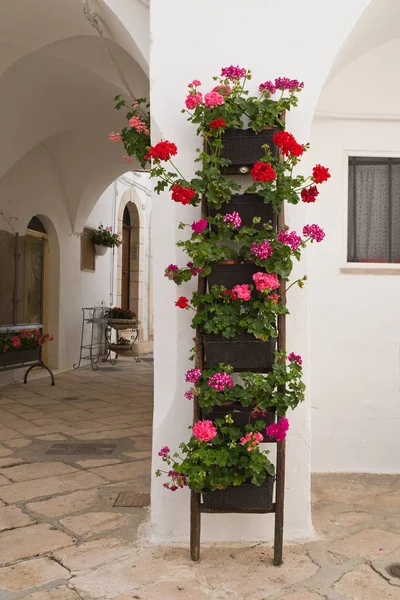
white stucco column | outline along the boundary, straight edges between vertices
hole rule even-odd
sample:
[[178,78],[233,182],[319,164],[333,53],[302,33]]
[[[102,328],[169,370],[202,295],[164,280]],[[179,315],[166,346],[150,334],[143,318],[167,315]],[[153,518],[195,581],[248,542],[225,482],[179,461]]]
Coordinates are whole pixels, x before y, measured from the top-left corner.
[[[302,142],[306,142],[317,99],[338,49],[369,0],[340,0],[322,5],[319,0],[287,0],[283,14],[280,2],[269,0],[205,0],[195,8],[185,0],[175,0],[173,6],[163,0],[151,0],[151,32],[152,46],[150,62],[151,99],[153,126],[153,142],[163,139],[175,142],[178,147],[177,165],[189,179],[195,171],[195,150],[199,143],[195,135],[195,127],[188,123],[181,111],[189,82],[195,78],[202,81],[202,92],[209,91],[213,86],[212,76],[220,73],[221,67],[233,64],[252,69],[253,74],[249,89],[256,94],[259,83],[278,76],[296,78],[305,82],[305,90],[300,96],[299,108],[292,111],[287,117],[288,129]],[[183,396],[185,390],[184,373],[191,365],[188,360],[194,332],[190,327],[191,315],[174,307],[178,295],[190,295],[195,283],[178,288],[163,276],[165,267],[170,263],[183,264],[183,259],[174,244],[185,233],[176,229],[180,220],[190,224],[198,215],[200,210],[176,205],[171,201],[169,192],[153,199],[154,312],[155,324],[155,395],[153,472],[161,465],[156,452],[165,444],[175,451],[180,441],[188,438],[193,406]],[[291,539],[311,536],[310,490],[311,429],[309,404],[307,400],[290,418],[291,426],[288,438],[287,458],[285,537]],[[172,493],[164,489],[160,480],[154,477],[152,484],[151,533],[153,541],[187,540],[189,533],[189,495],[187,491]],[[273,536],[273,515],[202,515],[202,540],[266,540]],[[288,320],[288,348],[303,356],[306,384],[308,369],[308,293],[306,288],[289,294],[288,301],[291,316]],[[291,227],[300,230],[310,219],[310,211],[305,216],[305,206],[301,204],[287,209],[287,219]],[[293,272],[294,277],[307,273],[307,256],[303,257],[300,267]],[[313,165],[304,160],[302,169],[307,172]],[[310,251],[323,251],[314,245]]]

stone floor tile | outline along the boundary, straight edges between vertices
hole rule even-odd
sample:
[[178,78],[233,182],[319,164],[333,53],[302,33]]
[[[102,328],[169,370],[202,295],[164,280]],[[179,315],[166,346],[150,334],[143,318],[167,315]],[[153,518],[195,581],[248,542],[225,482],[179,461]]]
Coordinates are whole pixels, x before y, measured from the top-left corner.
[[5,441],[9,439],[15,438],[19,436],[20,434],[15,430],[8,427],[1,427],[0,425],[0,440]]
[[73,437],[77,439],[88,440],[94,441],[95,440],[107,440],[120,439],[128,437],[132,435],[132,428],[128,429],[103,430],[98,432],[86,433],[74,433]]
[[79,472],[71,475],[62,475],[32,480],[0,486],[0,498],[7,503],[13,503],[31,500],[42,497],[50,496],[99,486],[105,483],[105,480],[92,473],[83,472]]
[[400,588],[392,586],[368,565],[361,565],[353,571],[347,573],[334,585],[334,589],[345,597],[354,600],[400,600]]
[[323,600],[323,596],[313,592],[303,591],[298,591],[293,594],[286,596],[285,600]]
[[61,441],[67,439],[65,436],[58,433],[52,433],[44,435],[36,436],[35,435],[35,439],[45,441]]
[[9,479],[8,479],[4,476],[0,474],[0,486],[5,486],[3,485],[9,484],[11,483]]
[[[23,398],[19,399],[20,403],[26,406],[33,407],[39,406],[39,407],[47,405],[52,405],[59,404],[59,401],[53,398],[49,398],[42,396],[38,395],[37,397],[25,398]],[[57,391],[57,388],[55,388],[53,393]]]
[[51,589],[37,592],[24,597],[24,600],[82,600],[75,591],[65,586],[55,588]]
[[0,508],[0,531],[8,529],[12,529],[29,525],[35,523],[35,520],[24,513],[23,513],[21,509],[15,506],[7,506]]
[[150,459],[152,456],[152,452],[146,451],[139,451],[135,452],[132,452],[124,453],[124,456],[127,456],[134,459],[141,460],[146,459]]
[[135,449],[138,450],[151,451],[152,447],[152,440],[150,436],[149,437],[141,438],[137,437],[139,438],[133,437],[132,439],[134,440],[135,444]]
[[90,490],[77,491],[69,494],[59,495],[51,499],[27,503],[26,507],[29,511],[50,517],[57,517],[75,513],[89,508],[98,502],[99,498],[98,489],[88,489]]
[[65,474],[70,474],[78,472],[76,468],[61,462],[39,462],[37,463],[31,463],[2,469],[0,472],[9,479],[14,482],[18,482],[42,478]]
[[49,524],[42,523],[12,530],[0,533],[0,564],[4,565],[15,561],[48,553],[69,546],[73,544],[73,538],[65,533],[56,529]]
[[24,461],[23,459],[19,458],[7,457],[9,458],[0,458],[0,469],[4,467],[7,467],[17,465],[23,463]]
[[400,547],[400,535],[388,531],[377,529],[366,529],[339,541],[334,544],[331,549],[335,552],[342,554],[348,557],[353,557],[358,556],[370,559],[376,558],[382,555],[385,555]]
[[77,463],[80,467],[85,468],[89,468],[100,467],[108,465],[116,464],[122,462],[118,459],[114,459],[110,458],[111,459],[89,459],[77,461]]
[[27,438],[23,438],[19,437],[21,438],[11,439],[6,441],[6,444],[11,448],[16,449],[28,446],[33,441]]
[[64,423],[59,425],[54,425],[34,426],[30,425],[27,427],[22,429],[18,429],[20,435],[27,436],[34,436],[62,432],[63,427],[65,427]]
[[120,538],[103,538],[98,540],[85,542],[76,547],[65,548],[54,553],[54,558],[71,571],[77,572],[80,571],[86,571],[97,568],[101,565],[118,561],[129,556],[135,555],[140,551],[131,545],[124,545]]
[[60,523],[69,530],[80,536],[92,537],[100,533],[114,529],[130,526],[136,520],[134,515],[125,515],[118,513],[97,512],[95,513],[87,513],[74,517],[70,517],[60,520]]
[[13,451],[9,449],[4,447],[5,446],[0,446],[0,457],[3,457],[11,455],[13,452]]
[[102,467],[94,469],[91,469],[91,472],[104,478],[110,481],[120,481],[132,479],[142,474],[148,473],[150,468],[150,462],[146,461],[133,461],[135,462],[123,463],[118,465],[114,465],[106,467]]
[[17,592],[26,590],[52,582],[64,579],[70,579],[70,572],[55,561],[48,558],[41,558],[32,560],[21,562],[9,567],[0,568],[0,590]]

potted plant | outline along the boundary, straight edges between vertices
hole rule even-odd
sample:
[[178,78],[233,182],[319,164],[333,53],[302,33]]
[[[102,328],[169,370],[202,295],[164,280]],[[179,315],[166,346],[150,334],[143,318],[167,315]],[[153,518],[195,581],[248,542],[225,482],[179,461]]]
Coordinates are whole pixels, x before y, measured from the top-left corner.
[[126,118],[128,122],[128,126],[124,127],[120,133],[110,132],[109,139],[114,142],[120,143],[124,146],[126,153],[124,156],[125,162],[131,162],[131,156],[135,156],[143,169],[146,168],[148,161],[145,157],[148,151],[150,144],[150,122],[149,103],[146,98],[139,98],[129,105],[118,95],[113,99],[117,102],[115,106],[116,110],[126,109]]
[[4,366],[8,366],[39,361],[40,359],[40,348],[46,343],[53,341],[54,337],[49,334],[44,334],[40,328],[22,329],[18,331],[8,330],[0,334],[0,367]]
[[104,227],[101,223],[95,232],[94,231],[93,238],[93,242],[95,247],[95,251],[97,255],[104,255],[107,251],[108,248],[118,247],[122,244],[122,240],[120,238],[120,234],[116,233],[113,233],[111,226]]
[[[199,421],[192,426],[192,435],[188,442],[179,444],[180,453],[171,454],[168,447],[163,447],[158,454],[169,467],[168,471],[157,470],[157,477],[166,474],[169,480],[163,486],[173,491],[187,486],[196,491],[202,493],[204,507],[210,510],[223,509],[231,511],[247,509],[258,510],[265,512],[272,509],[274,467],[267,457],[268,451],[260,449],[259,444],[264,438],[257,427],[247,426],[244,434],[240,429],[234,426],[232,416],[226,415],[224,419],[217,419],[214,423],[209,420]],[[261,422],[257,425],[263,428],[265,424]]]
[[116,342],[112,342],[108,344],[108,349],[118,354],[125,353],[126,353],[132,350],[132,345],[131,341],[125,338],[118,336]]
[[120,330],[125,330],[134,328],[138,326],[139,322],[134,312],[128,309],[123,309],[119,307],[114,307],[107,310],[105,314],[109,324],[113,329]]

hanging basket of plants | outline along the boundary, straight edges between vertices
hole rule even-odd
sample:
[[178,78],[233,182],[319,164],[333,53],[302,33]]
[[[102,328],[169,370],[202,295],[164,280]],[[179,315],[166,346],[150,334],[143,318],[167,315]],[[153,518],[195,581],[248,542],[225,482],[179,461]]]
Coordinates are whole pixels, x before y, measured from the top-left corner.
[[264,482],[258,486],[247,482],[237,486],[230,486],[225,489],[219,489],[212,491],[202,491],[202,510],[205,512],[255,512],[266,513],[272,511],[273,507],[273,497],[275,477],[271,476],[267,476]]
[[93,241],[96,255],[104,256],[109,248],[119,247],[122,243],[119,233],[113,233],[112,226],[104,227],[101,223],[95,232],[94,231],[93,237]]
[[102,256],[106,254],[108,249],[108,246],[106,246],[98,244],[95,243],[94,246],[96,255]]

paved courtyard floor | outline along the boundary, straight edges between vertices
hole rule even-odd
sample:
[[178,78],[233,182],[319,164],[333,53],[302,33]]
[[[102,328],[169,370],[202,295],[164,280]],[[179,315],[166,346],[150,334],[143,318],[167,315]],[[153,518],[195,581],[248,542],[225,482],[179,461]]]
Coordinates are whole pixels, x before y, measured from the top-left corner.
[[[280,567],[272,567],[272,548],[267,544],[202,547],[202,559],[198,564],[190,562],[187,546],[152,547],[146,540],[148,508],[113,507],[118,494],[123,491],[148,492],[150,479],[152,404],[152,364],[125,359],[115,366],[101,366],[97,373],[85,368],[56,376],[56,387],[51,387],[47,378],[0,389],[0,600],[172,600],[184,598],[188,600],[279,600],[400,600],[400,580],[390,575],[387,567],[400,561],[400,476],[348,475],[319,475],[314,477],[313,487],[315,538],[308,543],[285,546],[285,563]],[[69,449],[58,444],[81,444],[82,455],[68,454]]]

